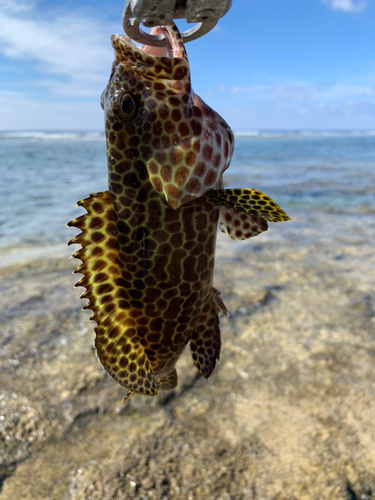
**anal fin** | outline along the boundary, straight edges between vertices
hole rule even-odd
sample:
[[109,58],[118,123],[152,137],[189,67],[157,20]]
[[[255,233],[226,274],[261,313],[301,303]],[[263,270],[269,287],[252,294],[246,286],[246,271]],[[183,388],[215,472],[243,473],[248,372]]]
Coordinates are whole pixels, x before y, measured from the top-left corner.
[[155,378],[156,386],[158,390],[171,390],[175,388],[177,386],[178,380],[177,372],[175,368],[174,368],[167,373],[159,376],[156,373]]
[[219,296],[220,292],[213,288],[211,297],[204,308],[195,326],[190,342],[190,347],[194,364],[201,374],[206,378],[210,376],[216,365],[216,361],[220,359],[221,349],[221,334],[219,324],[218,312],[228,313]]

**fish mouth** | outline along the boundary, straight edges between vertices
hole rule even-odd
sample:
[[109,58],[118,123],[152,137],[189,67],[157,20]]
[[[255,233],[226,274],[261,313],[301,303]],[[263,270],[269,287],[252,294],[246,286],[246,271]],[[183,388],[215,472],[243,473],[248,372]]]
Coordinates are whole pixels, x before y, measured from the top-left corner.
[[144,44],[139,48],[142,52],[153,55],[159,57],[186,57],[186,52],[183,43],[182,36],[175,24],[171,26],[161,26],[153,27],[150,31],[150,35],[161,35],[165,37],[166,42],[166,46],[162,47],[158,47]]
[[[167,42],[165,47],[157,47],[149,45],[144,45],[137,47],[133,41],[126,35],[112,35],[111,40],[115,53],[116,60],[126,65],[138,73],[144,74],[148,76],[155,76],[155,70],[160,77],[169,78],[178,79],[183,79],[189,77],[189,66],[186,51],[183,43],[182,36],[175,24],[169,26],[158,26],[151,29],[150,34],[155,35],[163,35]],[[181,66],[180,71],[175,71],[176,66]]]

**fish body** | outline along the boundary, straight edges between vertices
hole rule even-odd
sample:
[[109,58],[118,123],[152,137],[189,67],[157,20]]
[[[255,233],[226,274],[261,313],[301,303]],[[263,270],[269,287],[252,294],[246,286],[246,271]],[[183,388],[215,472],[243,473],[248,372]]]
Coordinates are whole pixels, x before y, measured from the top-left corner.
[[112,37],[115,59],[108,85],[102,94],[101,103],[104,110],[110,190],[92,195],[79,203],[88,213],[67,224],[83,231],[69,243],[80,243],[82,248],[73,255],[83,261],[76,271],[85,275],[77,284],[86,288],[82,296],[90,300],[85,306],[93,311],[92,319],[97,322],[95,346],[99,360],[106,371],[132,394],[155,395],[159,389],[173,389],[177,384],[176,362],[189,341],[194,364],[203,376],[209,377],[220,357],[221,339],[218,314],[227,312],[218,292],[213,286],[214,265],[217,224],[234,239],[245,239],[267,229],[267,220],[288,220],[286,214],[267,196],[255,190],[222,190],[222,174],[228,168],[233,151],[233,135],[227,123],[191,90],[189,65],[181,37],[176,26],[155,28],[156,33],[163,33],[169,41],[169,57],[151,54],[150,48],[137,49],[126,36],[116,35]]

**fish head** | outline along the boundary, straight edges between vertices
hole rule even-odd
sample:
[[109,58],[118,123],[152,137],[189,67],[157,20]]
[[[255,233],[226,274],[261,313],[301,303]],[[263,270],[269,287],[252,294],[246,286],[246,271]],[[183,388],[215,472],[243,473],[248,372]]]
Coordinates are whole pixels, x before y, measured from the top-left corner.
[[230,163],[234,145],[233,135],[227,123],[192,91],[190,77],[190,68],[182,38],[176,25],[152,28],[152,34],[163,34],[167,41],[167,49],[148,46],[136,47],[126,35],[113,35],[111,39],[115,54],[115,58],[109,82],[101,97],[101,104],[105,113],[107,148],[109,164],[113,166],[116,162],[127,161],[147,170],[149,180],[157,192],[161,194],[170,206],[175,209],[213,189]]

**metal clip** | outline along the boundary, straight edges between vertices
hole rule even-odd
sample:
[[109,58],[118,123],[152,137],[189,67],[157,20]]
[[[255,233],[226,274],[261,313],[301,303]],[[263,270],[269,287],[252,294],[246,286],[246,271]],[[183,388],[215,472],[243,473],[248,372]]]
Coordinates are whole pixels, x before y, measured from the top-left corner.
[[145,32],[140,28],[140,24],[149,27],[164,25],[170,25],[174,19],[185,19],[189,22],[194,23],[199,23],[192,28],[182,33],[183,40],[185,43],[196,39],[204,35],[213,29],[216,25],[218,21],[229,9],[231,5],[231,0],[126,0],[122,15],[124,31],[134,41],[145,44],[162,47],[167,45],[166,38],[162,35],[151,35]]

